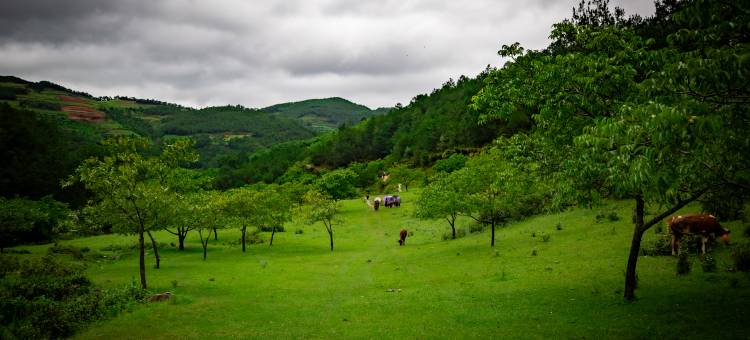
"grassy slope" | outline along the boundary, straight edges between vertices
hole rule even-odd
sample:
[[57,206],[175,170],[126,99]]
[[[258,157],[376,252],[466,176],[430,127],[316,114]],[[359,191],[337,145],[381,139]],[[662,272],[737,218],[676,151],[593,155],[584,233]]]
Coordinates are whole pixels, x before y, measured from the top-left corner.
[[[273,249],[266,244],[251,246],[245,255],[239,247],[220,244],[239,237],[238,230],[219,231],[219,242],[210,241],[208,259],[204,263],[196,232],[191,232],[186,251],[162,250],[162,269],[146,271],[151,289],[158,291],[172,290],[176,299],[170,303],[148,304],[109,321],[98,323],[79,334],[78,338],[174,338],[239,337],[278,338],[508,338],[739,338],[750,334],[750,316],[745,312],[750,293],[750,281],[747,273],[728,273],[723,269],[730,264],[728,247],[718,246],[716,253],[718,273],[703,273],[697,258],[693,258],[693,271],[685,277],[675,276],[675,257],[642,257],[639,262],[639,302],[627,303],[621,299],[622,280],[632,227],[627,220],[597,224],[593,223],[596,210],[575,210],[567,213],[533,218],[499,230],[496,249],[489,248],[489,231],[452,241],[439,240],[448,227],[443,221],[422,221],[411,218],[415,192],[404,194],[404,207],[370,212],[361,201],[346,201],[343,205],[345,223],[335,227],[335,252],[328,251],[327,236],[321,225],[304,226],[293,223],[287,226],[288,232],[277,234]],[[119,260],[89,265],[89,275],[100,285],[122,285],[137,277],[137,258],[135,252]],[[133,243],[134,237],[104,236],[74,240],[69,243],[98,249],[107,245]],[[414,232],[404,248],[397,245],[397,233],[402,226]],[[630,202],[617,202],[619,216],[629,216]],[[174,242],[175,237],[162,232],[156,238],[163,242]],[[548,242],[541,241],[541,232],[552,235]],[[738,225],[729,224],[739,239]],[[560,232],[554,228],[558,221],[564,227]],[[647,242],[655,236],[653,231],[647,232]],[[301,226],[305,234],[292,233]],[[27,247],[39,253],[42,247]],[[738,281],[737,287],[730,287],[730,281]]]

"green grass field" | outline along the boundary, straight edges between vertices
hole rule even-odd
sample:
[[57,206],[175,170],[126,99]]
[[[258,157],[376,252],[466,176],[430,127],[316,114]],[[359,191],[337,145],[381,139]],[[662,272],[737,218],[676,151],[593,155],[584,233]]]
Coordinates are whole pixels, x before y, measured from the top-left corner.
[[[139,305],[111,320],[96,323],[76,335],[80,338],[417,338],[631,338],[694,338],[698,339],[745,338],[750,334],[750,316],[747,305],[750,300],[750,278],[747,273],[729,272],[731,247],[716,245],[717,273],[703,273],[697,256],[692,256],[692,272],[684,276],[676,276],[676,257],[640,257],[638,301],[625,303],[622,296],[624,270],[632,232],[630,202],[615,202],[620,221],[595,223],[596,210],[579,209],[560,214],[535,217],[498,230],[496,247],[489,247],[489,230],[446,242],[441,236],[449,230],[446,222],[413,219],[414,192],[404,193],[404,206],[372,213],[360,199],[342,202],[344,223],[334,226],[335,251],[328,251],[328,236],[321,225],[287,224],[285,233],[277,233],[272,248],[266,243],[251,246],[244,255],[239,245],[230,244],[239,238],[239,230],[219,230],[218,241],[210,240],[207,261],[203,261],[197,232],[191,232],[184,252],[169,246],[161,250],[162,269],[153,269],[153,256],[147,257],[149,289],[156,292],[173,291],[172,301]],[[136,251],[115,260],[89,263],[88,275],[100,286],[120,286],[138,279]],[[130,245],[136,237],[109,235],[72,240],[65,243],[90,247],[94,252],[110,245]],[[398,246],[397,235],[401,227],[413,232],[403,248]],[[739,223],[729,224],[735,241],[746,242]],[[173,235],[161,231],[155,235],[159,242],[177,242]],[[36,254],[43,253],[46,246],[24,247]],[[649,230],[643,244],[649,244],[655,233]],[[461,228],[468,228],[470,220],[460,220]],[[545,243],[542,234],[550,235]]]

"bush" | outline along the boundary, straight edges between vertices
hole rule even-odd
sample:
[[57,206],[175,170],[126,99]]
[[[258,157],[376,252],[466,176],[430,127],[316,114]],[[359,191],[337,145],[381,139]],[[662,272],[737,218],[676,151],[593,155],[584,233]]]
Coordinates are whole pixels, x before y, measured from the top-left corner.
[[561,231],[563,228],[561,223],[557,223],[556,225],[556,229],[557,231]]
[[[456,229],[456,239],[461,238],[466,236],[466,230],[464,229]],[[448,231],[442,235],[442,240],[448,240],[452,239],[453,236],[452,231]]]
[[303,229],[297,229],[295,232],[295,234],[302,234],[304,233]]
[[737,246],[734,250],[731,255],[735,265],[735,269],[742,271],[750,271],[750,244],[746,243]]
[[[83,259],[83,252],[80,248],[70,245],[64,245],[56,244],[48,249],[48,254],[67,254],[72,256],[73,258],[81,260]],[[86,248],[87,252],[90,249]]]
[[641,255],[646,256],[666,256],[671,255],[671,235],[669,234],[659,233],[661,234],[657,234],[657,238],[648,245],[641,247]]
[[551,236],[549,234],[543,233],[542,236],[542,240],[543,242],[547,242],[549,241]]
[[600,223],[606,220],[610,222],[612,222],[620,220],[620,217],[617,212],[615,208],[616,207],[608,207],[610,208],[602,209],[595,217],[596,223]]
[[689,256],[687,252],[685,251],[681,251],[678,257],[677,266],[677,274],[680,275],[685,275],[689,273],[691,269],[690,266]]
[[702,268],[704,272],[715,272],[716,270],[716,259],[709,255],[702,255],[701,258]]
[[116,315],[119,311],[144,298],[147,293],[132,282],[128,287],[106,290],[94,289],[91,281],[83,275],[85,269],[82,265],[62,263],[49,255],[39,259],[23,262],[17,272],[0,280],[0,318],[3,322],[0,331],[3,337],[18,338],[54,338],[67,337],[88,322]]
[[485,225],[481,223],[474,223],[469,226],[469,232],[472,233],[480,233],[485,230]]
[[245,234],[246,242],[250,244],[259,244],[264,243],[264,239],[262,237],[261,230],[257,229],[255,229],[252,231]]
[[[271,226],[261,226],[260,229],[260,231],[267,232],[271,232],[273,231]],[[283,226],[277,226],[275,231],[278,232],[285,232],[285,230]]]

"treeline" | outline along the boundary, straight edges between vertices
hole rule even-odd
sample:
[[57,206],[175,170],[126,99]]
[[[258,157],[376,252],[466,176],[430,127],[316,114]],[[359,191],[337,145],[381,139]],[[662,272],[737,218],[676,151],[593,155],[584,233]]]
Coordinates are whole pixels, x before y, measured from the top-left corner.
[[[406,106],[398,105],[386,114],[373,116],[355,125],[343,124],[335,131],[321,136],[310,142],[274,146],[257,154],[236,155],[221,166],[217,186],[221,188],[236,186],[244,183],[286,181],[297,176],[316,173],[318,169],[333,169],[351,166],[357,173],[362,164],[378,161],[374,174],[383,173],[394,164],[401,163],[416,167],[426,167],[453,154],[470,154],[478,152],[481,148],[498,137],[529,129],[531,122],[527,113],[520,112],[508,121],[496,121],[480,124],[480,112],[471,108],[471,99],[483,87],[485,78],[491,70],[487,69],[475,78],[461,77],[456,81],[450,80],[428,95],[418,95]],[[268,171],[267,161],[271,161],[271,156],[280,163],[273,165],[274,171]],[[281,168],[292,165],[285,178],[280,177],[285,173]],[[372,184],[377,177],[372,175],[372,179],[361,179]]]
[[0,119],[3,123],[0,129],[0,157],[4,165],[0,168],[0,196],[8,198],[21,197],[37,199],[50,195],[59,200],[67,202],[75,206],[85,203],[86,195],[81,188],[62,189],[59,184],[86,158],[101,154],[102,150],[98,143],[98,136],[78,132],[76,125],[83,125],[80,123],[69,121],[63,126],[57,118],[38,114],[32,111],[16,109],[4,103],[0,103]]

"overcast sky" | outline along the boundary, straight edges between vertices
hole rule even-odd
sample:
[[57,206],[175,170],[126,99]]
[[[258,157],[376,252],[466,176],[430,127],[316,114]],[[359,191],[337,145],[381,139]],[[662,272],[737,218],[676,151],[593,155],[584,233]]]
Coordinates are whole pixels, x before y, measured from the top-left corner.
[[[257,108],[279,103],[313,98],[340,97],[375,108],[409,102],[416,95],[429,92],[449,79],[465,75],[473,77],[488,65],[501,66],[503,62],[496,54],[501,45],[519,41],[525,48],[540,49],[547,46],[551,25],[569,16],[578,0],[506,0],[428,1],[394,0],[372,1],[318,0],[247,1],[239,0],[205,1],[189,0],[0,0],[0,74],[17,76],[32,81],[47,80],[97,96],[121,95],[156,99],[197,107],[212,105],[237,104]],[[638,13],[645,16],[653,14],[653,0],[612,0],[610,4],[624,8],[627,14]]]

